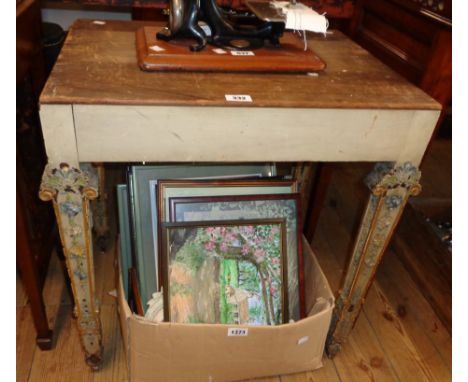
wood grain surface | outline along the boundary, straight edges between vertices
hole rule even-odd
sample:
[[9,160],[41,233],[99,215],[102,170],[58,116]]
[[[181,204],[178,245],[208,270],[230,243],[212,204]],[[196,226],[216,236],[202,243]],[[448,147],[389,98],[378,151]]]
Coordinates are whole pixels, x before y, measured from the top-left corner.
[[242,106],[266,107],[340,108],[415,109],[440,110],[440,105],[421,90],[410,84],[338,31],[331,31],[325,36],[308,34],[308,46],[327,63],[327,67],[320,75],[291,74],[203,73],[199,72],[179,73],[170,72],[156,73],[143,72],[138,68],[135,43],[135,31],[149,22],[108,21],[104,24],[94,24],[92,20],[78,20],[72,26],[58,60],[41,96],[40,103],[92,104],[226,106],[225,94],[249,94],[255,101],[250,104],[242,103]]

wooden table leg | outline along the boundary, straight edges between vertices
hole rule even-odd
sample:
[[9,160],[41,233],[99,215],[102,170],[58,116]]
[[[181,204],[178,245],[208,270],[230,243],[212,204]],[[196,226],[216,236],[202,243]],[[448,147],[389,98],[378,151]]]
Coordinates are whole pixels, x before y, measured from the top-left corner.
[[96,243],[101,251],[105,251],[107,249],[109,242],[109,226],[108,222],[107,199],[107,195],[105,187],[105,168],[103,163],[94,163],[93,165],[97,172],[98,178],[99,196],[92,203],[93,220],[94,224],[93,229],[96,236]]
[[89,201],[95,199],[98,195],[97,178],[93,173],[71,167],[66,164],[62,164],[56,169],[48,165],[44,172],[39,197],[46,201],[52,200],[57,221],[68,271],[74,296],[74,300],[77,316],[77,322],[82,345],[84,349],[88,365],[95,370],[99,368],[102,362],[102,334],[98,306],[95,297],[95,290],[91,224],[89,213]]
[[312,242],[318,223],[319,218],[325,202],[327,193],[331,180],[333,172],[333,165],[325,162],[318,162],[313,179],[311,179],[311,186],[309,190],[309,198],[308,207],[302,207],[307,212],[304,221],[304,234],[309,243]]
[[366,182],[372,192],[367,206],[355,244],[342,288],[337,299],[330,329],[327,340],[327,352],[330,357],[336,355],[347,338],[355,323],[360,312],[366,295],[373,280],[375,273],[410,195],[417,195],[421,189],[419,182],[420,176],[420,171],[410,163],[394,166],[387,163],[378,163],[372,173],[367,177]]
[[49,328],[44,302],[42,295],[42,287],[37,269],[37,265],[34,256],[34,252],[28,237],[23,207],[20,201],[20,196],[17,191],[16,202],[16,236],[17,258],[17,263],[21,273],[23,283],[28,297],[37,334],[36,342],[41,350],[51,350],[53,342],[53,333]]

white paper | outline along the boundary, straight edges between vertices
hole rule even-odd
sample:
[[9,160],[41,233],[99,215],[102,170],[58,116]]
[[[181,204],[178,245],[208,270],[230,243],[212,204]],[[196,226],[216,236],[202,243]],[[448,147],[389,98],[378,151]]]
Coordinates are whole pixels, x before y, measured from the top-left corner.
[[255,56],[255,53],[252,51],[242,51],[232,50],[231,52],[230,50],[232,56]]
[[165,49],[157,45],[154,45],[150,47],[151,50],[156,52],[160,52],[165,50]]
[[235,102],[252,102],[252,99],[250,95],[234,95],[226,94],[225,97],[226,101]]
[[271,4],[276,8],[280,8],[282,12],[286,15],[286,29],[316,32],[317,33],[326,33],[328,26],[328,21],[325,16],[319,14],[310,8],[301,3],[297,3],[292,6],[289,2],[279,1],[275,1]]
[[227,336],[248,336],[248,328],[228,328],[228,331]]

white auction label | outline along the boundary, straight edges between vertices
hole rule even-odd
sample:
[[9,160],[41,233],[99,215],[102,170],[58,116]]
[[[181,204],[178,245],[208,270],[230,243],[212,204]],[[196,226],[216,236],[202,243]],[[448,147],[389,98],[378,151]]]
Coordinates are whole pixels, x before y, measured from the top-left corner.
[[219,48],[214,48],[216,49],[212,49],[212,51],[218,54],[227,54],[227,51],[223,49]]
[[255,56],[255,55],[253,51],[243,51],[233,50],[229,52],[231,52],[231,55],[236,56]]
[[165,51],[165,49],[157,45],[154,45],[150,47],[151,50],[157,52]]
[[228,331],[227,336],[247,336],[248,334],[248,328],[228,328]]
[[237,102],[252,102],[252,99],[250,95],[231,95],[227,94],[225,95],[226,101]]

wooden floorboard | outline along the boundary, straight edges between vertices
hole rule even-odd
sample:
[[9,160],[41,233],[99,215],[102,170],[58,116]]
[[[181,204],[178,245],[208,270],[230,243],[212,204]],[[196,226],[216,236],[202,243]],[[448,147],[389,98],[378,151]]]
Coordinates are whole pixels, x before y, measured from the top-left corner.
[[[269,382],[296,382],[427,381],[445,382],[451,380],[451,334],[439,317],[428,299],[394,250],[390,247],[376,275],[376,281],[370,291],[363,310],[349,339],[339,354],[332,360],[324,358],[324,367],[311,372],[259,379],[254,381]],[[35,347],[35,332],[27,299],[19,279],[17,283],[17,349],[17,381],[95,381],[128,381],[125,356],[116,309],[116,300],[108,293],[114,289],[113,247],[103,253],[95,252],[96,292],[101,304],[101,317],[105,350],[103,368],[93,374],[85,364],[75,321],[71,317],[72,303],[63,273],[62,266],[57,256],[53,254],[43,293],[50,325],[55,335],[55,347],[50,351],[42,351]],[[321,214],[316,235],[311,244],[335,294],[340,287],[352,245],[352,237],[356,230],[368,192],[361,180],[370,168],[369,164],[336,164],[327,198]],[[425,164],[427,173],[431,172],[435,176],[423,178],[427,196],[433,198],[450,195],[443,186],[444,171],[439,169],[432,171],[432,167],[441,164],[447,165],[450,157],[440,144],[434,151],[441,159],[431,158]],[[445,263],[445,272],[450,264],[450,259],[441,258]],[[411,248],[410,254],[414,254],[417,248]]]
[[439,239],[425,223],[421,215],[409,205],[402,217],[401,222],[397,229],[396,234],[391,245],[398,258],[412,276],[421,291],[437,313],[446,329],[451,333],[452,311],[452,304],[451,291],[452,285],[451,270],[451,254],[447,247]]
[[28,381],[34,356],[36,349],[36,344],[35,340],[36,336],[36,332],[33,323],[30,306],[16,307],[16,378],[17,382],[24,382]]
[[435,376],[436,380],[445,381],[450,380],[452,359],[451,336],[421,292],[401,264],[394,253],[390,251],[383,260],[377,275],[378,284],[382,287],[389,303],[397,313],[413,342],[418,348],[421,355],[429,365]]
[[78,332],[75,321],[71,317],[72,309],[72,305],[60,305],[58,306],[48,306],[46,310],[51,324],[55,331],[56,341],[54,349],[50,351],[36,351],[32,364],[29,382],[36,382],[49,381],[47,382],[85,381],[89,382],[93,379],[93,374],[90,369],[85,363],[84,354],[81,348]]
[[379,283],[375,283],[370,289],[363,310],[364,315],[367,317],[382,347],[387,358],[390,362],[392,368],[400,381],[433,381],[435,380],[428,367],[420,355],[416,345],[412,342],[407,333],[404,326],[397,315],[389,305],[378,284]]
[[[339,375],[342,381],[375,381],[398,381],[389,359],[369,321],[365,315],[361,315],[348,341],[341,351],[333,360]],[[343,271],[347,260],[345,255],[351,241],[345,230],[336,230],[334,236],[328,237],[327,232],[330,232],[331,227],[336,227],[338,216],[333,213],[333,209],[326,205],[320,219],[316,237],[313,248],[326,275],[333,291],[337,292],[342,282]],[[326,266],[322,259],[327,259]]]
[[27,303],[28,301],[26,293],[22,283],[19,275],[17,271],[16,278],[16,307],[24,307]]

